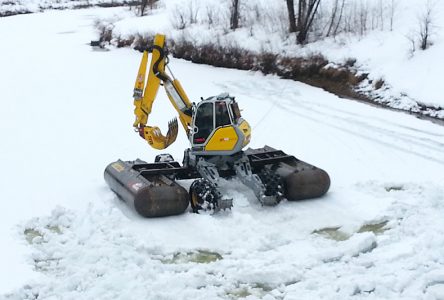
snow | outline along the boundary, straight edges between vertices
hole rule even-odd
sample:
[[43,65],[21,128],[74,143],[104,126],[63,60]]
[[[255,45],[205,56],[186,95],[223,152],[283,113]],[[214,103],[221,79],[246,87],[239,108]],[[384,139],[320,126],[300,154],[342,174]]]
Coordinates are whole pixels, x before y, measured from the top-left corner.
[[99,6],[116,6],[119,4],[126,4],[132,1],[120,0],[52,0],[0,0],[0,16],[5,16],[28,13],[33,13],[51,9],[72,9],[84,7]]
[[[234,198],[234,209],[213,216],[188,213],[179,216],[157,219],[143,219],[120,201],[108,188],[103,179],[103,171],[107,164],[117,159],[132,160],[136,158],[152,161],[159,152],[153,150],[132,131],[133,116],[132,89],[141,53],[127,49],[96,51],[89,47],[89,41],[97,36],[92,25],[97,18],[112,19],[128,12],[122,8],[47,12],[0,19],[0,34],[8,43],[2,44],[1,66],[0,155],[2,200],[0,204],[0,244],[2,248],[0,280],[0,291],[5,299],[51,299],[273,299],[342,299],[351,297],[381,299],[442,299],[444,295],[443,281],[444,259],[444,172],[444,127],[406,115],[339,98],[322,90],[300,83],[254,73],[217,68],[171,59],[170,66],[192,100],[227,91],[238,99],[244,116],[253,128],[251,147],[273,146],[326,170],[332,179],[331,189],[325,197],[309,201],[283,202],[276,207],[261,207],[247,188],[234,181],[224,187],[227,195]],[[160,92],[149,121],[165,130],[167,122],[175,116],[164,94]],[[185,134],[180,133],[176,142],[166,150],[179,160],[188,144]]]

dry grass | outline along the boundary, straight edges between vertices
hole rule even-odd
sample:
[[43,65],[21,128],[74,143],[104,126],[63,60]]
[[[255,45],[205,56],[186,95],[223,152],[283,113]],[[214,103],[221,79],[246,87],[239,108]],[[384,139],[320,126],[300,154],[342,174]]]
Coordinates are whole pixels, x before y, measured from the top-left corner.
[[[316,54],[306,57],[292,57],[279,55],[263,51],[259,53],[243,49],[237,46],[224,46],[216,44],[210,44],[198,45],[183,38],[173,40],[169,40],[168,45],[169,51],[174,57],[184,59],[195,63],[235,69],[259,71],[265,74],[273,74],[286,79],[290,79],[306,83],[326,90],[342,97],[366,100],[364,96],[358,94],[355,90],[358,84],[368,76],[367,74],[357,75],[353,67],[356,61],[353,59],[349,59],[342,65],[333,67],[329,67],[329,61],[320,54]],[[111,29],[98,27],[100,32],[100,40],[110,42],[118,47],[131,47],[139,51],[143,51],[152,45],[153,36],[145,36],[137,35],[124,39],[120,37],[113,37]]]

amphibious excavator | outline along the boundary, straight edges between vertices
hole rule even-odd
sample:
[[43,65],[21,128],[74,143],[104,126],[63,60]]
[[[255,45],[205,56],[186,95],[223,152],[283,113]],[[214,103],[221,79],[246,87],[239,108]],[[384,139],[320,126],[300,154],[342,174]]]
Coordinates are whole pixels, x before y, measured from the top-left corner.
[[[251,127],[242,116],[236,98],[225,93],[203,99],[196,104],[191,102],[179,82],[168,67],[168,52],[164,35],[157,34],[151,47],[144,50],[136,79],[134,90],[134,111],[136,119],[133,125],[137,133],[154,149],[163,150],[176,140],[179,125],[176,118],[169,122],[167,134],[163,135],[158,127],[147,125],[149,116],[160,85],[162,85],[173,107],[177,111],[180,124],[189,139],[190,147],[185,150],[182,165],[169,154],[158,154],[153,164],[138,159],[131,161],[118,160],[109,164],[105,170],[105,180],[114,192],[144,217],[157,217],[181,214],[191,205],[192,211],[197,213],[205,211],[215,212],[232,208],[234,199],[226,197],[221,189],[221,184],[225,179],[235,178],[251,189],[262,206],[274,206],[284,198],[290,201],[320,197],[328,191],[330,184],[330,178],[324,170],[311,165],[281,151],[268,146],[262,148],[242,150],[249,144],[251,137]],[[177,181],[186,179],[194,180],[188,191]],[[148,67],[150,54],[152,59]]]

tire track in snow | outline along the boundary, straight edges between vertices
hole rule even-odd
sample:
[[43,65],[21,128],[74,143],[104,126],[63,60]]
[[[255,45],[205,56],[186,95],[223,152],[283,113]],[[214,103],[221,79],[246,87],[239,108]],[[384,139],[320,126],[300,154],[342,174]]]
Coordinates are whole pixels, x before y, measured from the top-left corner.
[[[395,130],[390,130],[379,126],[375,126],[368,122],[364,122],[363,119],[380,119],[376,118],[369,117],[360,115],[359,118],[355,114],[348,112],[340,110],[334,109],[329,106],[328,109],[325,109],[325,112],[320,112],[326,106],[315,106],[321,110],[314,109],[310,106],[302,104],[305,108],[311,111],[315,111],[321,114],[330,116],[335,117],[349,123],[358,124],[362,125],[362,127],[367,128],[371,127],[394,137],[399,138],[399,135],[403,136],[406,140],[428,148],[432,148],[437,150],[442,151],[444,147],[444,142],[441,142],[431,139],[400,132]],[[338,115],[333,115],[328,113],[333,110],[348,115],[348,117],[341,117]],[[405,128],[405,126],[398,126],[398,124],[391,122],[387,122],[394,125],[395,125],[399,128]],[[436,136],[443,137],[444,140],[444,135],[435,134]],[[414,139],[418,139],[424,143],[419,142]],[[418,131],[422,133],[427,133],[424,131]],[[382,123],[384,121],[378,120]],[[385,123],[380,125],[386,125]]]
[[[255,86],[257,83],[247,84],[242,88],[242,83],[234,83],[229,85],[232,85],[236,87],[241,91],[245,90],[246,88],[250,88],[259,89],[267,94],[268,98],[272,98],[273,105],[281,101],[287,102],[290,107],[294,106],[295,102],[303,106],[310,111],[314,110],[321,114],[333,117],[336,115],[329,113],[332,111],[352,117],[354,120],[350,120],[344,117],[343,120],[348,121],[346,122],[354,121],[368,127],[378,128],[380,130],[385,130],[387,129],[375,126],[370,123],[361,121],[364,119],[367,120],[374,120],[384,126],[392,125],[396,128],[399,128],[439,138],[439,137],[443,137],[443,142],[436,141],[430,138],[426,138],[415,135],[404,133],[394,130],[389,132],[392,134],[401,134],[407,137],[413,137],[429,143],[435,144],[439,147],[444,147],[444,132],[443,134],[422,130],[409,126],[378,117],[360,114],[358,119],[357,117],[357,113],[348,111],[334,107],[326,103],[323,103],[308,101],[295,97],[295,93],[300,97],[300,93],[289,92],[287,88],[281,89],[281,92],[276,95],[276,87],[272,88],[266,85]],[[278,96],[283,99],[279,100],[273,99]],[[315,109],[315,107],[325,111],[325,113]],[[290,102],[289,98],[294,102]],[[425,143],[424,145],[428,147]]]
[[[304,119],[323,124],[330,128],[334,128],[343,132],[377,143],[386,147],[417,156],[444,165],[444,159],[442,159],[444,151],[444,143],[430,138],[426,138],[380,127],[373,123],[366,122],[362,120],[374,119],[383,124],[383,119],[360,114],[358,119],[355,113],[333,108],[322,103],[317,102],[313,103],[293,96],[300,93],[292,93],[288,92],[277,95],[271,93],[271,89],[264,85],[252,87],[258,83],[251,84],[237,83],[233,84],[230,82],[224,86],[229,86],[232,91],[233,86],[238,89],[237,94],[245,94],[245,90],[254,89],[258,89],[265,92],[267,100],[258,99],[258,100],[273,103],[272,108],[276,106],[282,111],[296,115]],[[374,133],[378,133],[387,138],[402,142],[402,146],[376,138]],[[387,122],[396,127],[409,129],[409,127],[393,122]],[[439,137],[444,136],[439,134],[427,132],[420,130],[419,132],[428,134]],[[310,117],[313,112],[323,117]],[[416,149],[409,149],[412,145],[416,145]],[[428,150],[429,154],[424,154],[422,150]],[[360,128],[353,131],[353,126],[357,126]],[[344,124],[344,126],[338,125],[338,120]],[[348,115],[346,116],[341,116],[337,113]],[[297,109],[293,108],[297,103]],[[295,102],[290,102],[290,98]],[[266,117],[261,117],[262,121]],[[301,112],[302,109],[306,113]],[[275,99],[279,97],[282,99]]]
[[[360,130],[353,130],[344,126],[340,126],[333,122],[330,122],[313,117],[310,117],[306,114],[301,113],[287,107],[279,105],[283,110],[291,111],[291,113],[305,119],[310,120],[316,123],[321,123],[331,128],[334,128],[339,130],[367,140],[371,141],[389,148],[398,150],[399,151],[417,156],[444,165],[444,160],[431,155],[427,155],[417,151],[407,149],[404,147],[388,142],[378,139],[367,134],[361,132],[370,130],[361,125]],[[380,127],[369,126],[373,129],[377,130],[381,133],[390,135],[392,138],[409,142],[434,151],[440,151],[440,156],[441,158],[444,151],[444,149],[434,149],[426,145],[417,142],[412,139],[402,138],[396,137],[395,132],[380,130],[379,131]],[[354,124],[359,123],[354,121],[352,122],[347,122],[350,124]],[[333,118],[349,121],[338,117]],[[315,111],[312,109],[307,109],[307,111]],[[333,117],[330,115],[324,115],[324,116]]]
[[[405,141],[410,144],[414,144],[431,150],[440,151],[440,152],[444,150],[444,143],[432,140],[414,136],[403,133],[396,131],[387,129],[377,126],[375,126],[367,122],[362,121],[362,119],[346,117],[343,117],[336,115],[329,114],[316,109],[312,107],[303,105],[303,108],[307,111],[313,111],[322,115],[337,119],[343,121],[344,123],[358,125],[363,129],[370,131],[370,129],[391,137],[397,140]],[[285,109],[289,109],[293,111],[292,109],[287,106]],[[416,140],[419,139],[420,141]]]
[[[295,95],[301,95],[298,91],[294,91],[290,94],[288,90],[288,85],[285,85],[284,88],[276,88],[276,84],[272,82],[269,81],[265,82],[261,82],[264,84],[258,85],[255,81],[250,84],[235,82],[230,82],[229,86],[234,86],[240,90],[238,91],[242,91],[247,88],[260,90],[261,92],[265,91],[267,95],[271,97],[282,96],[284,95],[289,98],[295,99],[298,103],[302,103],[313,104],[313,102],[304,100],[299,98],[295,98]],[[365,119],[374,120],[380,123],[384,126],[391,125],[395,126],[397,128],[405,129],[411,131],[416,132],[435,137],[442,137],[444,140],[444,133],[440,134],[441,133],[432,132],[412,127],[407,125],[394,122],[388,119],[384,119],[379,117],[368,115],[364,115]],[[327,107],[329,111],[334,111],[356,117],[356,112],[352,112],[337,108],[327,103],[322,103],[316,102],[320,108]],[[281,90],[276,96],[276,90]],[[220,84],[225,88],[227,88],[227,85]],[[324,91],[326,94],[333,95],[333,94]],[[285,101],[284,97],[281,98]],[[342,100],[342,98],[338,98]],[[276,101],[272,101],[273,103]],[[363,116],[362,114],[359,116]],[[376,108],[380,109],[379,107]]]

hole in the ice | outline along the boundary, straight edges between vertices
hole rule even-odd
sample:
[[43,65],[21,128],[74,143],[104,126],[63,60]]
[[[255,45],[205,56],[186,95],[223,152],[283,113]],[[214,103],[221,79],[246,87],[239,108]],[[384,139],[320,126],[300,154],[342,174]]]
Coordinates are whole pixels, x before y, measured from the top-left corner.
[[325,238],[331,239],[337,241],[344,241],[350,238],[350,236],[344,232],[340,231],[340,227],[325,227],[327,228],[318,229],[313,231],[312,234],[316,234],[321,236]]
[[250,296],[255,296],[261,298],[270,292],[274,289],[273,287],[265,283],[261,283],[257,282],[258,283],[238,283],[236,287],[236,288],[230,290],[226,292],[226,295],[231,299],[239,299],[246,298]]
[[[31,228],[26,228],[24,231],[25,238],[28,243],[31,244],[39,240],[43,237],[43,234],[39,231],[35,229]],[[34,240],[35,239],[37,240]]]
[[273,290],[274,288],[271,286],[265,283],[255,283],[251,285],[253,286],[251,287],[262,290],[264,292],[269,292]]
[[58,226],[48,226],[50,225],[46,226],[47,229],[54,233],[58,234],[62,234],[62,231],[60,227]]
[[243,288],[238,288],[231,290],[226,293],[231,299],[238,299],[245,298],[252,295],[252,294],[247,287],[241,287]]
[[[44,233],[43,233],[37,229],[33,228],[26,228],[23,233],[24,233],[26,241],[30,244],[37,243],[41,242],[44,235]],[[52,232],[58,234],[62,234],[62,232],[59,226],[49,226],[49,225],[45,228]]]
[[387,192],[397,191],[401,191],[404,190],[404,186],[400,185],[393,185],[391,186],[386,186],[385,189]]
[[388,221],[386,220],[387,221],[383,221],[376,223],[372,223],[363,225],[358,231],[358,233],[368,232],[372,232],[375,234],[381,234],[388,230],[390,228],[384,227],[387,225]]
[[193,263],[197,263],[204,264],[214,262],[224,258],[219,253],[205,250],[197,250],[196,252],[176,253],[170,258],[165,258],[160,261],[165,264],[172,264],[189,263],[189,262]]

